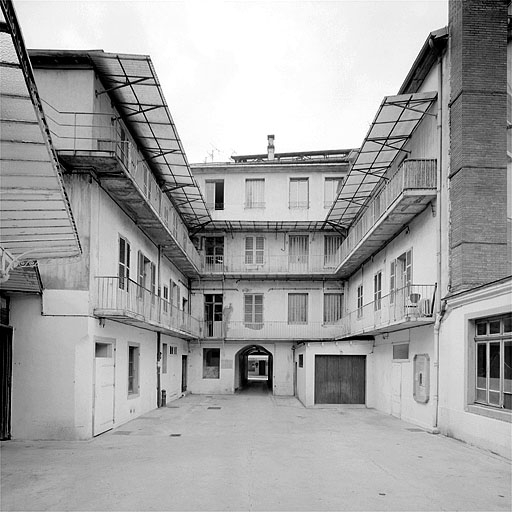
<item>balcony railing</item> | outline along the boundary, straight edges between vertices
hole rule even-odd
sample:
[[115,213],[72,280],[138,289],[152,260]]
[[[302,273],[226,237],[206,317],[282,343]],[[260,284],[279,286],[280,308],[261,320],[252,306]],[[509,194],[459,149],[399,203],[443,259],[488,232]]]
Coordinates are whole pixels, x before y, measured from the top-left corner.
[[195,247],[189,238],[187,229],[168,197],[161,189],[145,160],[135,144],[129,139],[119,121],[113,118],[112,114],[73,112],[59,112],[49,105],[45,104],[49,109],[48,119],[54,142],[58,151],[71,151],[108,152],[114,154],[117,160],[124,168],[155,213],[173,237],[176,243],[198,270],[201,265],[201,259]]
[[204,273],[209,274],[225,273],[244,274],[309,274],[313,273],[326,274],[332,274],[339,262],[337,254],[327,255],[290,255],[286,254],[274,255],[270,255],[266,254],[262,257],[257,254],[247,258],[244,254],[231,254],[222,256],[204,256],[202,269]]
[[156,328],[160,328],[177,334],[184,333],[197,338],[200,333],[200,324],[198,320],[189,314],[179,309],[171,303],[131,280],[126,278],[101,276],[96,278],[97,282],[97,302],[93,312],[98,316],[105,317],[113,317],[126,320],[130,323],[137,322],[147,324]]
[[343,330],[344,334],[349,335],[377,332],[405,322],[427,322],[433,319],[436,285],[408,285],[362,306],[342,318]]
[[350,228],[347,238],[343,242],[338,252],[338,262],[340,263],[345,260],[359,243],[372,229],[377,222],[388,210],[403,192],[409,190],[427,189],[436,190],[436,160],[410,160],[404,161],[393,176],[388,182],[378,193],[369,204],[365,212],[355,224]]
[[252,323],[241,321],[207,321],[203,322],[202,331],[202,338],[216,338],[241,340],[248,339],[252,340],[263,339],[307,339],[311,340],[316,339],[334,339],[342,334],[342,330],[343,326],[341,320],[336,323],[332,323],[310,322],[298,324],[291,324],[285,321],[264,321],[256,323]]

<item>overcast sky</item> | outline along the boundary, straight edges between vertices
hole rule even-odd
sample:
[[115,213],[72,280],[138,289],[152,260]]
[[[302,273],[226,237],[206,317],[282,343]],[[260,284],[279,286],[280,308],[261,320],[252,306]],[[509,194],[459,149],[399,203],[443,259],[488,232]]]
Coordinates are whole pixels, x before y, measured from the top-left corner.
[[276,152],[353,148],[360,145],[384,96],[396,93],[430,32],[447,25],[448,0],[420,0],[246,1],[129,1],[123,0],[81,1],[13,0],[28,48],[83,49],[102,49],[108,52],[149,54],[152,59],[190,162],[225,161],[233,154],[265,153],[267,134],[275,134]]

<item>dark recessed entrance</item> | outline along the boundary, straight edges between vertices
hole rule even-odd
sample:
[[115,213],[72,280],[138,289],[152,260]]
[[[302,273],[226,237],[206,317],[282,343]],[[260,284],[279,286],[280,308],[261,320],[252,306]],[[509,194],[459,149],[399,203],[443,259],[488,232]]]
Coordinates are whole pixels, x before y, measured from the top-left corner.
[[265,394],[272,393],[273,385],[273,356],[268,350],[261,346],[257,345],[250,345],[240,350],[235,357],[235,392],[251,394]]

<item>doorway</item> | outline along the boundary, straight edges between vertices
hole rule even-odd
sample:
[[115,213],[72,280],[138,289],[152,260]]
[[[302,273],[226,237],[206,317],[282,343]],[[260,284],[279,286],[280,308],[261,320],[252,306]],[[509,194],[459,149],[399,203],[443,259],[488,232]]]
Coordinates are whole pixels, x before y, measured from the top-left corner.
[[236,361],[235,370],[235,391],[242,393],[253,394],[272,394],[273,390],[273,357],[272,353],[263,347],[258,345],[250,345],[240,350],[235,357]]
[[114,341],[108,341],[102,340],[95,342],[94,375],[94,392],[93,427],[93,436],[96,436],[113,428],[114,422],[114,406],[115,384],[115,356]]
[[223,316],[223,294],[205,294],[205,331],[206,337],[222,337],[223,335],[222,331],[223,323],[222,324]]
[[11,438],[11,396],[12,374],[12,327],[0,326],[0,384],[1,402],[0,425],[0,440],[6,440]]
[[181,388],[181,392],[183,393],[187,391],[187,357],[186,355],[182,355],[182,371]]

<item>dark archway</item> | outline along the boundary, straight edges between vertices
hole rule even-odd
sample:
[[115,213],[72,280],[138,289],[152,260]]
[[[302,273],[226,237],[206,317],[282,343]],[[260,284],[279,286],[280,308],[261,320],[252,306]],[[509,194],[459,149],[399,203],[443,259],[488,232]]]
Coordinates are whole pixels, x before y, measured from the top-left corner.
[[259,345],[250,345],[241,349],[235,356],[235,392],[250,392],[273,393],[273,356],[270,351]]

